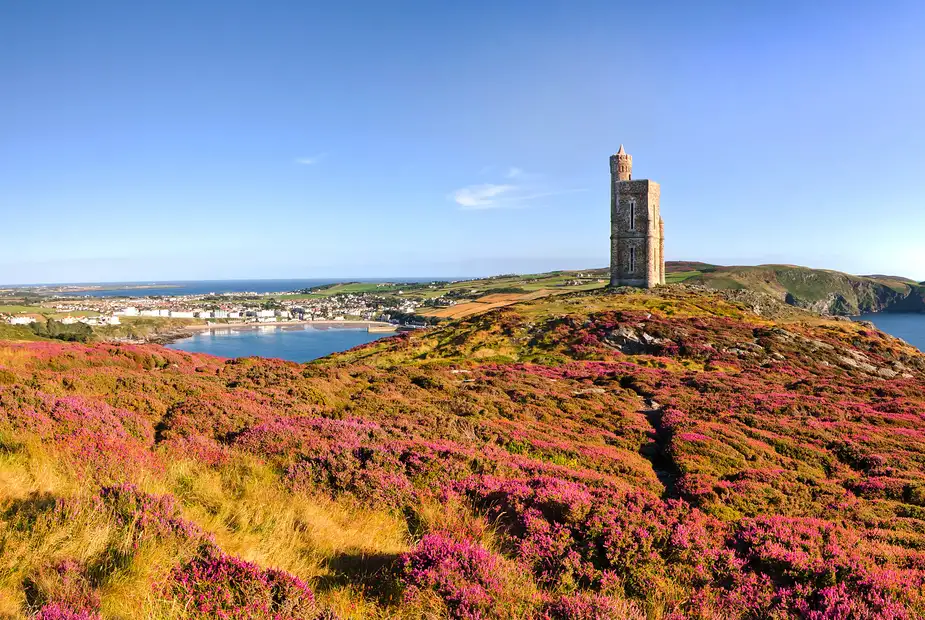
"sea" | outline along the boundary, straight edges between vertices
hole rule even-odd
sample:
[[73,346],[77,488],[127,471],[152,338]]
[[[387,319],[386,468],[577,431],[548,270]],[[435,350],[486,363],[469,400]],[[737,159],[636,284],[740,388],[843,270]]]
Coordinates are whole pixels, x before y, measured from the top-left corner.
[[107,297],[174,296],[232,293],[259,293],[286,292],[345,282],[382,283],[386,282],[405,283],[428,282],[447,279],[436,277],[430,278],[418,277],[416,278],[382,278],[272,279],[175,281],[171,282],[139,282],[70,284],[65,286],[82,286],[95,287],[90,290],[65,291],[59,294],[74,296]]
[[357,328],[333,326],[280,326],[264,325],[260,326],[229,327],[199,332],[191,337],[176,341],[165,346],[172,349],[202,353],[231,358],[254,356],[283,359],[301,363],[316,359],[385,337],[395,336],[395,332],[367,332],[366,328]]
[[871,322],[880,330],[903,340],[925,352],[925,313],[876,313],[862,315],[854,318],[858,320],[863,320]]

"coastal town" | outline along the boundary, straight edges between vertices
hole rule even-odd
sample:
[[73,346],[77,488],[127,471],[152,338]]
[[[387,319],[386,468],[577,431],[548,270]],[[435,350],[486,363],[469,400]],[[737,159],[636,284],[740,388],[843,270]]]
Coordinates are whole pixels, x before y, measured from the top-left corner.
[[439,322],[536,296],[602,286],[606,282],[604,269],[593,272],[557,272],[532,276],[502,275],[468,280],[417,282],[344,282],[297,290],[268,292],[216,292],[184,294],[178,286],[175,294],[155,294],[147,284],[119,291],[115,294],[102,295],[106,290],[98,287],[62,290],[47,286],[0,289],[0,323],[36,329],[52,320],[59,326],[78,328],[105,340],[146,340],[163,341],[165,332],[172,338],[192,330],[216,326],[312,323],[349,326],[362,325],[371,330],[402,330],[421,329]]
[[[9,314],[5,317],[8,324],[27,325],[40,320],[47,313],[53,313],[63,325],[81,323],[93,326],[113,326],[138,317],[169,319],[193,319],[216,324],[249,323],[280,323],[302,321],[374,321],[412,328],[426,326],[426,320],[415,320],[414,314],[420,303],[413,300],[366,293],[334,295],[324,297],[287,299],[288,292],[271,293],[237,293],[159,297],[107,298],[103,297],[53,298],[36,307],[33,312]],[[452,305],[454,300],[446,300],[433,303]]]

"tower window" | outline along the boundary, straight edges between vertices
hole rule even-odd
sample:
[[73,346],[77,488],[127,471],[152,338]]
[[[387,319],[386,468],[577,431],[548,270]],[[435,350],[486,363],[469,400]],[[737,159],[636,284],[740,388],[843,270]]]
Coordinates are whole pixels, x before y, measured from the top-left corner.
[[630,208],[629,231],[636,231],[636,226],[635,222],[636,218],[636,205],[634,200],[631,200],[629,204]]
[[629,250],[629,272],[634,273],[636,269],[636,248],[632,246]]

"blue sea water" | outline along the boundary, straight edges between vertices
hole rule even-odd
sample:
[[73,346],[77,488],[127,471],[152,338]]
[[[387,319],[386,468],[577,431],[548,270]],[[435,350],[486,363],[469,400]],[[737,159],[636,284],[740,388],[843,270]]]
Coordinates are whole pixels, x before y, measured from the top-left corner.
[[200,332],[188,338],[169,344],[169,348],[191,352],[205,353],[228,358],[255,356],[283,359],[302,363],[388,336],[393,336],[394,332],[368,332],[364,328],[298,326],[252,326],[223,328]]
[[[136,282],[114,283],[84,283],[89,286],[102,286],[96,290],[67,292],[63,294],[77,296],[104,297],[178,296],[187,295],[202,295],[212,293],[243,293],[247,292],[262,293],[291,291],[344,282],[397,282],[404,283],[427,282],[446,278],[396,278],[380,279],[372,278],[282,279],[180,281],[170,282]],[[134,288],[141,285],[146,288]]]
[[856,319],[869,321],[882,331],[902,339],[925,352],[925,314],[917,313],[878,313],[861,315]]

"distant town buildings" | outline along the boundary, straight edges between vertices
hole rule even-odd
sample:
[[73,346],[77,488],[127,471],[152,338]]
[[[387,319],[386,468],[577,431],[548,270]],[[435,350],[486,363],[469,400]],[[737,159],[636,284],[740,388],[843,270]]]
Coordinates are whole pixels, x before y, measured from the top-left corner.
[[[41,315],[52,314],[65,324],[82,323],[97,326],[122,324],[134,319],[147,318],[189,320],[194,319],[216,324],[225,323],[275,323],[293,321],[381,321],[408,326],[426,324],[416,313],[423,307],[446,307],[456,304],[461,291],[432,297],[400,297],[394,283],[378,283],[373,291],[329,295],[297,296],[284,291],[273,293],[216,293],[169,296],[142,296],[130,298],[86,297],[59,297],[38,306],[34,317],[22,314],[11,317],[0,316],[0,320],[16,324],[27,324],[40,319]],[[407,293],[409,288],[403,286],[400,291]],[[436,288],[433,284],[425,288]]]

